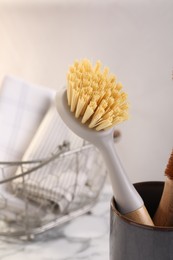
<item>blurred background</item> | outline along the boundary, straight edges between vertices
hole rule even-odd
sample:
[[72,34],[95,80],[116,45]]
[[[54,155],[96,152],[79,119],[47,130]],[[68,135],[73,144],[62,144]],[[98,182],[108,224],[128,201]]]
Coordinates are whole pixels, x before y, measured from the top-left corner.
[[132,182],[152,180],[162,180],[164,176],[164,171],[173,146],[173,48],[173,17],[172,13],[173,1],[144,1],[110,0],[104,1],[92,0],[33,0],[27,1],[23,0],[0,0],[0,81],[2,81],[5,75],[13,75],[32,83],[49,87],[58,90],[66,83],[66,74],[69,65],[73,63],[74,59],[89,58],[94,62],[98,59],[113,72],[124,85],[124,90],[129,94],[130,110],[130,120],[116,127],[122,132],[122,137],[117,146],[118,153]]

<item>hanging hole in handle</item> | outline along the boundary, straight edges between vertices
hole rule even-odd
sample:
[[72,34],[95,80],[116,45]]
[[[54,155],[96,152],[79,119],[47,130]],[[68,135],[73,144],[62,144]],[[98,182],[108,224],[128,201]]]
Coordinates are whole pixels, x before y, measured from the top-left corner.
[[115,142],[119,142],[121,138],[121,136],[122,136],[120,131],[119,130],[115,130],[113,134],[113,137]]

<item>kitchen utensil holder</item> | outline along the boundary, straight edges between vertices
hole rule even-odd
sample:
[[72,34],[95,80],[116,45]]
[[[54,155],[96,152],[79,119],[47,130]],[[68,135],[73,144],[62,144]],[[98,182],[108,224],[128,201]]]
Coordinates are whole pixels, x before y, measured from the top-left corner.
[[[172,245],[173,237],[173,227],[151,226],[139,224],[131,220],[124,216],[118,211],[115,199],[113,197],[111,201],[110,218],[110,260],[163,260],[169,260],[173,259],[173,249]],[[153,218],[159,204],[162,194],[164,186],[164,182],[152,181],[147,182],[143,182],[133,184],[139,193],[143,199],[146,207],[151,217]]]

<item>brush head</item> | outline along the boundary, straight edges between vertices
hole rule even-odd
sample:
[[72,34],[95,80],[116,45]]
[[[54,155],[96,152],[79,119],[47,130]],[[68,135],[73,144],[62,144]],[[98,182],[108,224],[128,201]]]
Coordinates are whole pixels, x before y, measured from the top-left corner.
[[115,75],[109,74],[109,70],[106,66],[101,72],[101,64],[98,60],[94,68],[89,60],[85,59],[79,62],[77,61],[71,66],[67,75],[67,96],[68,104],[70,107],[71,112],[74,112],[76,118],[80,118],[80,120],[83,124],[87,123],[87,126],[94,129],[98,131],[109,128],[127,119],[128,117],[128,111],[127,94],[122,91],[122,84],[116,82]]
[[113,128],[105,130],[106,131],[100,131],[98,132],[93,129],[87,128],[89,127],[85,124],[81,124],[79,119],[74,117],[73,113],[69,110],[69,107],[67,103],[67,92],[65,88],[57,92],[55,101],[57,110],[60,116],[64,122],[70,129],[72,131],[77,135],[86,140],[94,144],[98,147],[102,142],[104,140],[108,138],[112,137],[111,139],[113,140],[113,136],[114,130]]
[[172,152],[169,159],[165,172],[165,174],[169,179],[173,179],[173,150],[172,148]]

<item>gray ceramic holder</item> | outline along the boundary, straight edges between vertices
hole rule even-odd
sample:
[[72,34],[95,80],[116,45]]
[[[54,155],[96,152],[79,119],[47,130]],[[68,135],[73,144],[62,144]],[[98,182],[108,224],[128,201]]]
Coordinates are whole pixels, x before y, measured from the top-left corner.
[[[138,224],[128,219],[120,214],[116,208],[116,203],[114,199],[112,199],[111,203],[110,236],[110,260],[173,260],[173,227],[168,228],[162,227],[153,227],[145,225]],[[153,217],[159,203],[163,190],[164,182],[144,182],[142,183],[133,184],[143,199],[146,207],[152,218]]]

